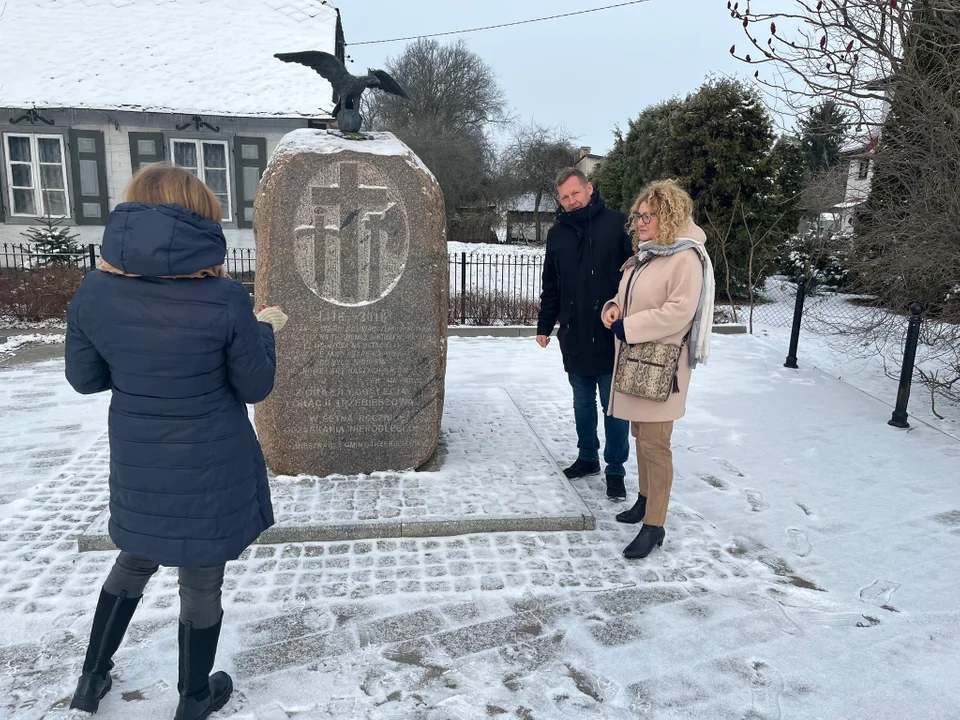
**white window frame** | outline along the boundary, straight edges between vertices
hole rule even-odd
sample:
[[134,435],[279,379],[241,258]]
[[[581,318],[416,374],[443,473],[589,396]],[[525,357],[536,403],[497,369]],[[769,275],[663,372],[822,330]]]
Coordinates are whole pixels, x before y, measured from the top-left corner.
[[869,177],[870,165],[871,163],[869,158],[864,158],[859,160],[858,169],[858,180],[864,180]]
[[170,138],[169,145],[171,164],[176,165],[175,143],[195,145],[198,166],[197,171],[199,179],[206,183],[206,170],[204,166],[203,144],[218,144],[224,147],[225,168],[226,172],[227,206],[222,209],[223,215],[222,222],[227,223],[233,221],[231,174],[230,162],[231,156],[229,142],[225,140],[213,140],[194,138]]
[[[3,134],[3,153],[8,192],[9,207],[10,211],[9,217],[30,218],[47,217],[45,212],[41,185],[42,181],[38,145],[38,139],[54,139],[60,143],[61,167],[66,214],[62,215],[50,215],[51,218],[64,219],[70,219],[70,190],[68,181],[66,143],[63,135],[55,134],[42,134],[9,132]],[[34,184],[33,188],[36,214],[28,213],[19,213],[15,211],[13,176],[12,166],[14,162],[10,156],[9,138],[13,137],[26,138],[30,141],[31,157],[31,173]],[[27,164],[17,160],[15,164]],[[53,163],[42,163],[48,165]]]

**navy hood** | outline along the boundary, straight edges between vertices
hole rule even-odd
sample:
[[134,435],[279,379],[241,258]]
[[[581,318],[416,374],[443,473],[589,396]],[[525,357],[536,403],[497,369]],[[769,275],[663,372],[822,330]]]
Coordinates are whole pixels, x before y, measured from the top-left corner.
[[149,277],[190,274],[225,262],[226,242],[220,225],[176,204],[155,204],[139,202],[120,203],[110,215],[104,232],[101,255],[106,262],[123,272]]

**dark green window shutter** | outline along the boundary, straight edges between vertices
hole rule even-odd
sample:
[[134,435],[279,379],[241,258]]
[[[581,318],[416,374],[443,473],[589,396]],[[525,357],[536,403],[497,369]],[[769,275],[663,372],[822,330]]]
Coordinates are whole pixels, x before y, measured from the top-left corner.
[[76,222],[80,225],[105,225],[109,211],[104,141],[104,137],[101,131],[71,130],[69,132],[69,142],[72,171],[73,193]]
[[253,210],[260,179],[266,168],[267,159],[266,154],[266,138],[238,137],[234,138],[237,196],[237,215],[236,219],[238,228],[253,228]]
[[164,161],[165,155],[164,139],[162,133],[152,133],[130,132],[129,138],[132,170],[134,174],[143,166]]

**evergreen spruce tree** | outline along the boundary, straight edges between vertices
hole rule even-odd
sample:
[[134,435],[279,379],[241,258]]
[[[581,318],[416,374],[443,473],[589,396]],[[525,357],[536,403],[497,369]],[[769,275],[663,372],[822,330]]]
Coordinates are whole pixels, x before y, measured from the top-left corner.
[[[630,124],[626,135],[618,131],[614,146],[595,171],[593,181],[610,206],[627,211],[645,183],[655,180],[674,177],[691,195],[695,204],[695,220],[706,230],[712,253],[720,254],[719,240],[726,235],[725,246],[731,274],[731,292],[744,298],[750,285],[757,288],[774,269],[774,258],[788,236],[795,232],[799,216],[797,201],[803,178],[802,152],[796,141],[775,142],[772,122],[756,92],[736,80],[710,80],[684,100],[672,99],[644,109]],[[718,287],[726,286],[726,263],[715,256]],[[764,239],[753,248],[754,277],[748,277],[751,249],[750,237]]]
[[[720,240],[724,238],[726,258],[716,258],[718,288],[726,285],[726,267],[730,269],[730,290],[736,297],[746,297],[751,286],[758,289],[774,268],[773,260],[785,240],[796,228],[791,207],[784,206],[778,181],[784,159],[796,158],[796,153],[774,152],[775,137],[771,120],[757,92],[735,80],[719,79],[709,81],[687,98],[671,124],[671,162],[682,185],[688,189],[695,203],[695,219],[706,231],[715,255],[720,253]],[[789,191],[790,183],[784,181],[783,192]],[[796,175],[790,171],[784,178]],[[756,244],[751,250],[751,237]]]
[[846,136],[848,122],[847,115],[835,101],[826,100],[811,109],[809,114],[798,121],[804,165],[810,173],[819,173],[835,167],[840,161],[841,157],[840,153]]
[[79,235],[71,232],[70,228],[63,225],[62,219],[49,216],[38,218],[39,227],[31,227],[21,235],[26,238],[31,245],[36,256],[36,264],[41,267],[45,267],[53,265],[76,265],[78,257],[82,256],[82,249],[77,241]]
[[671,99],[644,109],[637,118],[629,121],[628,133],[624,136],[618,128],[613,149],[608,153],[594,172],[592,180],[609,206],[627,213],[644,185],[652,181],[674,176],[675,172],[669,161],[671,138],[671,117],[683,106],[679,99]]

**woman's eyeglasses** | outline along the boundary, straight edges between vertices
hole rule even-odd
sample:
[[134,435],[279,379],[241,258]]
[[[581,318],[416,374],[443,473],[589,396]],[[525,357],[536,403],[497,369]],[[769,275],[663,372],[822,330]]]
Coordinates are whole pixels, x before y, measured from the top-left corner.
[[637,220],[639,220],[642,224],[647,225],[651,222],[653,218],[658,216],[656,214],[644,213],[636,216]]

